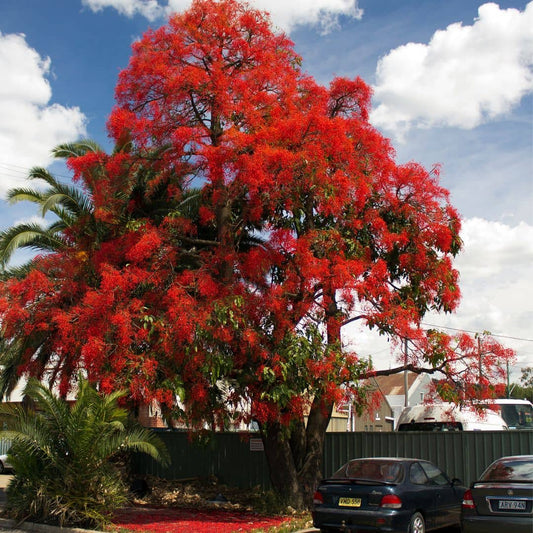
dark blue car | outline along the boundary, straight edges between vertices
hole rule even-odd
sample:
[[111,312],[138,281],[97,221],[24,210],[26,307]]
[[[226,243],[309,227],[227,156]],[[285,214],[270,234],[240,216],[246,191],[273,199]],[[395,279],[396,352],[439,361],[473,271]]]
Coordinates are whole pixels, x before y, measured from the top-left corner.
[[458,479],[450,480],[446,474],[435,465],[427,461],[409,458],[387,458],[354,459],[345,464],[329,478],[320,483],[314,496],[313,515],[314,526],[324,532],[340,531],[345,532],[355,531],[413,533],[418,533],[449,526],[459,526],[463,494],[466,489]]

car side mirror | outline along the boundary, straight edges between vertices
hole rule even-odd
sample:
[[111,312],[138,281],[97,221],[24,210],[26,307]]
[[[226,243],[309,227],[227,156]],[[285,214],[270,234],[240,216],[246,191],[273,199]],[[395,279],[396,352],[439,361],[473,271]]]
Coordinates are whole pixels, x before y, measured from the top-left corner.
[[462,485],[462,480],[458,478],[453,478],[451,482],[452,486],[461,485]]

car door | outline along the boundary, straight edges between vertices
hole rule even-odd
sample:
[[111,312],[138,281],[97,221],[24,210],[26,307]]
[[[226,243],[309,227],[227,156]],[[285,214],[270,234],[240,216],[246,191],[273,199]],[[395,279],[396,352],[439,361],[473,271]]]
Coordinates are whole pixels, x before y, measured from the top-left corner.
[[419,462],[415,462],[410,465],[409,480],[411,485],[414,489],[412,496],[412,500],[408,506],[414,510],[419,509],[423,510],[427,529],[431,529],[435,527],[436,514],[436,487],[430,481],[424,470]]
[[457,524],[460,522],[461,503],[464,489],[459,486],[454,485],[449,479],[445,473],[441,471],[438,467],[428,462],[421,462],[420,464],[428,478],[431,489],[433,491],[435,502],[435,509],[434,513],[435,521],[435,527],[442,527]]

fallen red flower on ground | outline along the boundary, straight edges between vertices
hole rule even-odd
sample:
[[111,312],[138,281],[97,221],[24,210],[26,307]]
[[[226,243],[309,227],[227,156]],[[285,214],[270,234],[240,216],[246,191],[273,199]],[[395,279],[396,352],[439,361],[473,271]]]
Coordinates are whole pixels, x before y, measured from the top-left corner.
[[255,529],[278,526],[287,521],[287,518],[263,516],[252,512],[221,509],[206,510],[174,508],[126,508],[117,513],[112,523],[117,527],[133,531],[140,531],[154,533],[229,533],[251,531]]

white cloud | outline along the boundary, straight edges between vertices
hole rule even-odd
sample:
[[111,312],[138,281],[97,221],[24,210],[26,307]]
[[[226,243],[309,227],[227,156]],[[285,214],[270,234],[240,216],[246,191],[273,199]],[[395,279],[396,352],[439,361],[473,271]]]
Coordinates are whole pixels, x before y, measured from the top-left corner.
[[[533,226],[522,222],[514,227],[500,222],[488,221],[477,217],[464,221],[461,236],[464,243],[464,249],[457,259],[457,264],[463,276],[478,280],[490,279],[501,276],[502,272],[516,270],[525,273],[533,263]],[[527,280],[528,276],[523,275],[522,279]]]
[[[323,32],[328,32],[338,26],[339,16],[345,16],[360,19],[363,12],[358,6],[358,0],[250,0],[249,4],[256,8],[270,12],[274,25],[288,32],[298,25],[310,25],[319,27]],[[179,12],[189,8],[191,0],[166,0],[166,2],[159,2],[155,0],[83,0],[83,4],[96,12],[101,10],[105,7],[113,7],[120,13],[130,17],[138,14],[144,16],[150,20],[154,20],[166,13]]]
[[533,280],[531,276],[531,266],[533,262],[533,226],[523,222],[514,226],[477,218],[464,221],[462,234],[464,249],[457,259],[456,264],[461,276],[460,283],[463,293],[463,297],[458,316],[469,320],[474,329],[491,331],[513,336],[532,338],[530,332],[533,316]]
[[523,96],[533,91],[533,2],[529,2],[523,12],[515,9],[500,9],[496,3],[486,3],[478,8],[479,16],[471,26],[464,26],[459,22],[435,33],[428,44],[411,42],[391,51],[378,62],[374,92],[378,104],[370,118],[376,126],[402,133],[413,126],[425,128],[440,125],[471,129],[486,121],[507,113],[518,104]]
[[338,20],[341,15],[357,19],[362,17],[363,12],[358,6],[358,0],[254,0],[249,3],[259,9],[269,12],[275,25],[288,32],[298,25],[305,25],[318,26],[325,34],[338,26]]
[[98,12],[102,10],[106,7],[111,7],[115,9],[121,14],[130,17],[137,15],[143,16],[152,21],[164,14],[164,10],[156,0],[82,0],[82,4],[88,6],[93,12]]
[[21,184],[25,176],[21,169],[37,165],[46,166],[51,162],[50,150],[57,144],[71,140],[85,134],[85,117],[78,107],[69,108],[55,103],[50,104],[52,90],[47,78],[51,63],[50,58],[43,58],[26,43],[24,35],[0,33],[0,104],[0,180],[0,197],[9,189]]
[[462,293],[462,299],[457,312],[452,315],[427,316],[426,321],[438,325],[479,332],[488,331],[496,335],[503,335],[498,340],[518,352],[515,374],[520,367],[533,365],[533,343],[525,339],[532,339],[531,326],[533,322],[533,280],[531,274],[531,266],[533,262],[533,226],[523,222],[514,226],[478,218],[464,220],[461,234],[464,244],[463,250],[454,262],[460,273],[460,285]]

